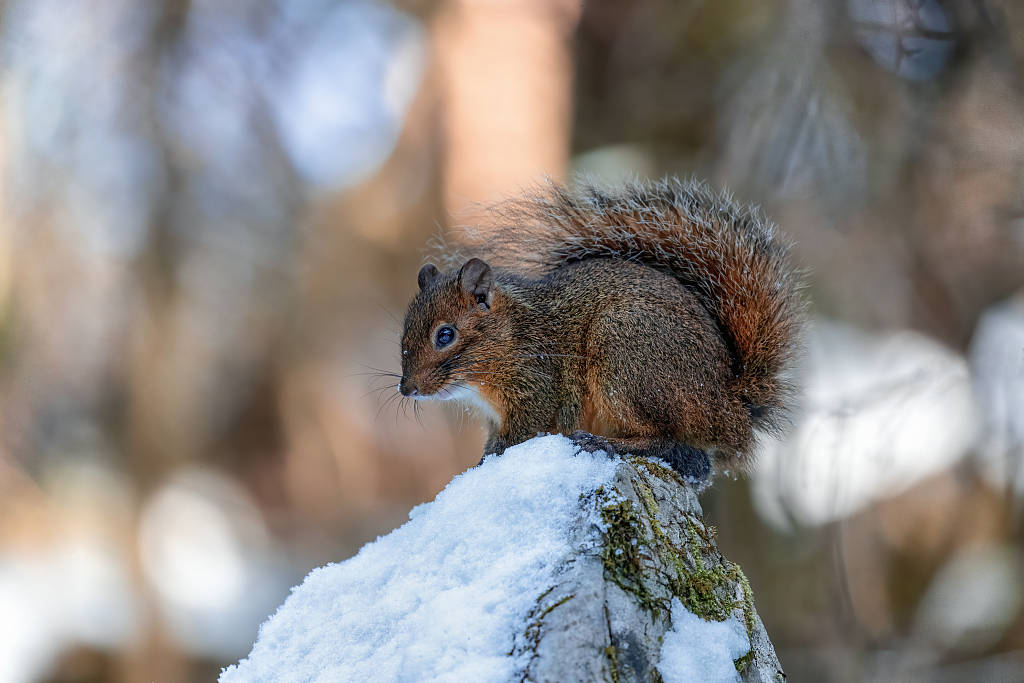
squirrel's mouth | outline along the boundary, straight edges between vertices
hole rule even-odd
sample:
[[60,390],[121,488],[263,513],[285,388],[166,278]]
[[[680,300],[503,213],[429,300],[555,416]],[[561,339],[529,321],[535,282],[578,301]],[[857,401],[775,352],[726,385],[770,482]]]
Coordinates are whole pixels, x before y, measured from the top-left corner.
[[403,375],[399,387],[399,392],[404,396],[419,401],[460,401],[472,404],[487,403],[475,383],[463,378],[460,373],[449,372],[425,373],[425,376]]
[[406,397],[416,400],[422,400],[435,399],[448,400],[441,396],[445,391],[448,381],[439,382],[431,378],[426,381],[420,380],[414,380],[409,377],[403,376],[398,387],[399,393]]

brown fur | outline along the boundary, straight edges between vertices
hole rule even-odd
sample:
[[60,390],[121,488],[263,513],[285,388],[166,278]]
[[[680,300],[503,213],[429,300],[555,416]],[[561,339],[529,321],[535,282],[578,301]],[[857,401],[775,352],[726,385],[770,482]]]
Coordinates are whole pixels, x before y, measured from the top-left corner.
[[[686,474],[705,476],[709,453],[727,467],[742,464],[753,450],[754,430],[778,428],[787,403],[787,385],[783,377],[797,345],[802,310],[798,274],[788,262],[787,247],[774,235],[774,227],[755,212],[697,183],[670,180],[650,185],[631,185],[613,194],[586,185],[574,192],[555,186],[540,195],[498,206],[496,214],[504,220],[471,250],[496,269],[475,259],[442,274],[426,266],[420,276],[421,290],[409,307],[403,337],[403,391],[442,398],[472,389],[487,406],[492,429],[486,452],[499,452],[540,432],[588,432],[603,437],[601,447],[664,457]],[[448,348],[435,348],[434,337],[440,324],[451,324],[458,333]]]

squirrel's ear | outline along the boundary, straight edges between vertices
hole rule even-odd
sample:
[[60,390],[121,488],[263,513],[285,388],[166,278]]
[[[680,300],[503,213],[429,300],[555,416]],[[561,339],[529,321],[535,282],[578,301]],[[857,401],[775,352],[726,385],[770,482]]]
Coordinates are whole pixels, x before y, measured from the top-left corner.
[[425,264],[420,270],[418,274],[418,286],[421,291],[435,279],[439,274],[438,269],[432,264]]
[[465,291],[475,298],[477,302],[483,304],[489,309],[492,297],[493,275],[490,266],[480,259],[472,258],[464,264],[459,273],[459,283]]

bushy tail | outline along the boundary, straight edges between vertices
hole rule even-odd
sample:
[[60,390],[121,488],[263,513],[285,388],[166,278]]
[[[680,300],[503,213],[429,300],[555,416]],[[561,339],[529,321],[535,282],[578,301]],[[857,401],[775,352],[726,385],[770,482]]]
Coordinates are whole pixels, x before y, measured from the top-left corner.
[[754,425],[761,428],[777,428],[784,414],[789,390],[784,375],[797,349],[802,318],[801,275],[788,261],[789,244],[776,235],[775,226],[752,207],[739,205],[728,194],[715,192],[704,183],[669,179],[660,182],[629,184],[614,191],[579,182],[572,190],[553,184],[525,198],[510,201],[496,207],[499,225],[476,234],[471,250],[500,268],[535,274],[547,273],[565,264],[592,258],[621,258],[635,261],[668,272],[693,290],[718,323],[735,357],[734,389],[749,408]]

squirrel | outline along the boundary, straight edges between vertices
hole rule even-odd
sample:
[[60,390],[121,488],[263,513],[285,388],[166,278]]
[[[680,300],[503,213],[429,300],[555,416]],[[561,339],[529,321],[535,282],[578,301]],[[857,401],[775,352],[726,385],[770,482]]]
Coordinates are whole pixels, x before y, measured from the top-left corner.
[[406,313],[401,344],[401,395],[418,399],[458,400],[477,407],[490,425],[485,457],[545,432],[569,434],[583,450],[657,457],[691,480],[706,483],[715,468],[742,469],[751,459],[756,433],[780,430],[793,392],[787,377],[799,345],[803,322],[802,273],[789,262],[790,246],[756,208],[744,206],[702,182],[672,179],[631,183],[613,191],[581,182],[573,190],[553,183],[537,193],[496,206],[499,223],[473,246],[473,259],[449,254],[445,273],[429,263],[418,271],[418,291]]

